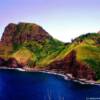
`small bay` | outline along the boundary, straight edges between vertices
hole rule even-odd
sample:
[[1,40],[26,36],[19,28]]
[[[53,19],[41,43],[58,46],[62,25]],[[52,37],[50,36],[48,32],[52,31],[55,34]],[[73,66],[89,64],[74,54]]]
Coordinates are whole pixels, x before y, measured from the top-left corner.
[[62,77],[61,76],[55,75],[39,72],[23,72],[15,70],[4,69],[0,69],[0,100],[86,100],[88,98],[100,98],[100,86],[92,85],[83,85],[77,82],[74,82],[70,80],[66,80]]

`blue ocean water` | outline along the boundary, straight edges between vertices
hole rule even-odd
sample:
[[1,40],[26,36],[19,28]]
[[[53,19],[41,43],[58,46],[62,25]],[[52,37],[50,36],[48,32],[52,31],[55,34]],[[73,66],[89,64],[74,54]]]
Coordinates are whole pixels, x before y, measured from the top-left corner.
[[55,75],[45,74],[47,73],[33,72],[22,72],[14,70],[1,70],[0,68],[0,100],[88,100],[92,98],[99,98],[100,100],[100,86],[86,85],[82,85],[78,83],[72,81],[66,80],[63,79],[63,77]]

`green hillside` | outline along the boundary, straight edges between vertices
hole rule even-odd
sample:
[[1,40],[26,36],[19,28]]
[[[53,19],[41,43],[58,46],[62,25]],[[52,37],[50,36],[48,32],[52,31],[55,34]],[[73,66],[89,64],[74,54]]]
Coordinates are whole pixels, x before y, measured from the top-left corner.
[[87,36],[86,34],[87,37],[84,36],[83,40],[84,41],[80,43],[75,49],[77,52],[77,59],[82,62],[86,62],[85,63],[90,65],[95,71],[98,79],[99,77],[100,79],[100,34],[90,34]]
[[62,51],[56,58],[57,59],[59,59],[70,53],[73,49],[74,50],[77,52],[77,60],[81,62],[82,63],[84,63],[90,66],[95,70],[97,79],[100,79],[100,34],[94,33],[88,33],[90,34],[83,35],[75,39],[69,46],[65,48],[66,49]]
[[[64,43],[59,41],[55,39],[46,39],[42,44],[37,42],[33,40],[34,41],[27,41],[24,43],[22,43],[24,44],[20,46],[16,46],[18,47],[13,54],[14,56],[12,57],[18,58],[16,57],[22,56],[24,58],[23,56],[27,57],[27,59],[29,58],[29,60],[33,59],[35,60],[32,60],[36,65],[37,66],[43,67],[48,64],[53,60],[54,60],[55,57],[65,48]],[[29,57],[29,56],[31,52],[31,56]],[[24,47],[24,49],[21,48]],[[27,50],[28,52],[25,51]],[[32,56],[33,55],[35,56]]]

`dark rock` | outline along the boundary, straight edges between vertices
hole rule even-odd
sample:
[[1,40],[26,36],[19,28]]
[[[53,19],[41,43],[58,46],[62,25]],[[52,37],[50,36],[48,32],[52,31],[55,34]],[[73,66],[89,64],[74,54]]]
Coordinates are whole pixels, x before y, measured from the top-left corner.
[[22,68],[26,65],[20,64],[19,64],[17,60],[14,58],[10,58],[7,60],[4,59],[0,57],[0,66],[3,67],[16,68]]
[[4,59],[0,57],[0,66],[4,66],[5,60]]
[[4,45],[11,46],[13,42],[12,39],[13,41],[13,35],[16,30],[16,25],[11,23],[11,24],[8,25],[5,29],[3,35],[1,39],[1,43]]
[[6,66],[9,67],[13,68],[17,68],[19,64],[18,63],[16,59],[14,58],[9,58],[6,62]]
[[1,40],[1,41],[4,45],[11,46],[14,44],[21,44],[25,42],[26,41],[34,40],[38,42],[41,42],[48,38],[52,38],[43,28],[35,24],[25,23],[23,23],[15,24],[12,23],[10,24],[6,27],[2,37]]
[[50,64],[49,63],[48,70],[56,69],[58,71],[63,71],[63,73],[69,73],[73,75],[73,77],[77,78],[78,79],[82,78],[90,80],[95,80],[96,79],[96,75],[94,71],[93,71],[91,67],[83,63],[77,61],[76,58],[76,51],[73,50],[73,51],[68,54],[64,59],[57,61],[55,61]]
[[25,66],[23,64],[19,64],[17,60],[14,58],[9,58],[5,63],[7,64],[4,64],[8,67],[13,68],[23,68]]

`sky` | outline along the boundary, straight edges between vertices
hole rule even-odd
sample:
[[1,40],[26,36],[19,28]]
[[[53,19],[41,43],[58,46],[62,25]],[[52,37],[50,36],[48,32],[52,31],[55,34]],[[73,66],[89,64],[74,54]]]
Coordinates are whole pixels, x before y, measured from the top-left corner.
[[9,23],[13,23],[26,22],[35,23],[41,26],[55,38],[61,40],[65,42],[68,42],[78,36],[89,32],[98,32],[100,29],[100,0],[0,0],[0,38],[6,25],[7,26]]

